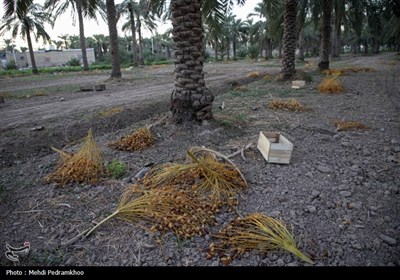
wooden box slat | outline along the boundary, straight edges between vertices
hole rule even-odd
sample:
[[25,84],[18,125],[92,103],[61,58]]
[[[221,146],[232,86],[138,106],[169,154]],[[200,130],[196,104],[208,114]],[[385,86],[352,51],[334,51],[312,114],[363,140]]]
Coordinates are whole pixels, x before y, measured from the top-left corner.
[[258,149],[263,156],[268,162],[272,163],[289,164],[291,159],[291,156],[293,148],[293,144],[286,138],[278,132],[272,132],[260,131],[260,134],[257,146]]

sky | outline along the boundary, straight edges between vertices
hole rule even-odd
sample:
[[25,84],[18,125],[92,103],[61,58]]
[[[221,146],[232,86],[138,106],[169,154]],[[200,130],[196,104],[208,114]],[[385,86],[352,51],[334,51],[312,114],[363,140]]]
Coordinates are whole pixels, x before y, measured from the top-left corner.
[[[58,17],[56,21],[53,30],[50,26],[46,26],[46,30],[52,40],[59,40],[58,36],[67,34],[70,35],[79,35],[79,29],[77,19],[74,27],[73,23],[71,11],[66,13]],[[90,20],[85,20],[84,27],[85,25],[85,37],[89,37],[95,34],[103,34],[108,35],[108,29],[107,25],[102,18],[98,15],[98,21]],[[244,21],[249,13],[251,13],[256,5],[261,0],[247,0],[245,6],[235,6],[231,12]],[[161,34],[172,27],[169,22],[164,23],[157,21],[158,27],[157,32]],[[14,41],[14,44],[18,47],[27,47],[27,43],[18,36]],[[6,33],[0,37],[0,50],[5,46],[4,39],[11,39],[10,33]],[[38,42],[33,42],[33,46],[35,50],[45,47],[47,50],[49,45],[45,45],[40,41]],[[118,29],[119,36],[125,36],[121,29],[122,21],[121,19],[117,27]],[[151,37],[151,33],[147,30],[143,30],[143,37],[146,38]],[[4,9],[1,2],[0,9],[0,18],[2,18],[4,13]],[[46,1],[44,0],[34,0],[35,3],[42,4]],[[115,0],[116,5],[124,0]]]

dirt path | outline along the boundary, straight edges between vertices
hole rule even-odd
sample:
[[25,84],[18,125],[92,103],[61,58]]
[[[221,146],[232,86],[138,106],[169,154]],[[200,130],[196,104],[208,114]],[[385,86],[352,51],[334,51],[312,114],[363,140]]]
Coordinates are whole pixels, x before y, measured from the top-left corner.
[[[41,156],[51,152],[50,146],[62,147],[84,136],[87,130],[92,127],[100,134],[111,132],[146,118],[152,115],[169,111],[169,98],[173,88],[173,65],[124,70],[122,79],[117,82],[108,80],[109,73],[68,73],[64,75],[45,75],[37,77],[22,77],[0,80],[1,84],[0,94],[12,94],[16,92],[41,93],[44,88],[49,94],[28,98],[22,98],[6,99],[6,103],[1,105],[0,131],[2,135],[0,142],[1,159],[0,166],[9,166],[35,156]],[[231,88],[231,82],[249,83],[256,79],[247,77],[248,72],[257,71],[262,73],[278,71],[277,61],[265,62],[249,62],[242,61],[233,63],[213,63],[205,65],[207,86],[215,93]],[[98,92],[75,92],[79,85],[101,83],[106,83],[107,90]],[[120,113],[107,117],[100,117],[99,112],[118,106],[124,110]],[[30,131],[36,127],[44,127],[42,131]],[[31,139],[28,144],[24,139]]]
[[[85,94],[80,94],[70,99],[69,95],[64,98],[67,101],[62,102],[58,99],[48,98],[41,100],[38,99],[33,102],[25,102],[21,101],[10,106],[2,109],[2,117],[0,120],[0,126],[2,130],[28,123],[44,123],[52,119],[69,115],[73,113],[78,114],[85,112],[90,112],[99,108],[105,108],[115,106],[126,105],[139,106],[145,99],[157,99],[163,96],[169,96],[173,88],[173,66],[169,65],[161,69],[147,68],[139,72],[139,76],[151,81],[142,82],[132,74],[127,74],[120,84],[107,84],[108,90],[102,92]],[[261,63],[247,64],[239,62],[237,63],[206,65],[204,71],[208,71],[207,80],[208,87],[217,88],[236,80],[246,77],[246,73],[257,70],[265,70]],[[78,77],[74,76],[53,81],[44,80],[28,85],[22,84],[18,84],[10,82],[2,88],[2,91],[28,89],[58,85],[95,83],[102,82],[106,79],[105,75],[86,75],[83,77]]]

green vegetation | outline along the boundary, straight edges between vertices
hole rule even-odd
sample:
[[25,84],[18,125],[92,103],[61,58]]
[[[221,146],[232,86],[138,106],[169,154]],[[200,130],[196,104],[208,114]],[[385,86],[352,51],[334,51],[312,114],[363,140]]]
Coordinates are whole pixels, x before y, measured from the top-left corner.
[[80,66],[81,64],[80,65],[80,60],[76,58],[73,58],[65,64],[69,65],[67,66]]
[[127,166],[125,163],[114,159],[112,162],[107,165],[107,169],[110,173],[112,177],[118,179],[122,177],[126,172],[127,168]]

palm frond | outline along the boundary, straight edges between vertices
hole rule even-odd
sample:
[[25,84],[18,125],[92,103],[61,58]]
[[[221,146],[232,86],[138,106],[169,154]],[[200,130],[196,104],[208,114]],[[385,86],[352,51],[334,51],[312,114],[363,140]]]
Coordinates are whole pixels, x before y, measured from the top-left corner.
[[84,143],[77,153],[73,155],[69,155],[66,153],[53,148],[56,151],[60,154],[62,162],[59,165],[56,171],[46,176],[45,180],[47,183],[54,182],[60,186],[64,186],[69,183],[74,182],[82,183],[83,182],[92,184],[98,182],[99,178],[105,174],[105,169],[103,165],[101,153],[93,136],[92,129],[90,129],[85,139]]
[[260,213],[254,213],[243,218],[239,218],[232,222],[225,228],[220,231],[215,237],[218,239],[217,243],[211,243],[209,257],[218,254],[223,262],[227,264],[234,259],[249,251],[255,250],[264,253],[272,250],[283,249],[295,255],[305,262],[313,264],[313,261],[299,250],[293,237],[284,224],[278,220]]

